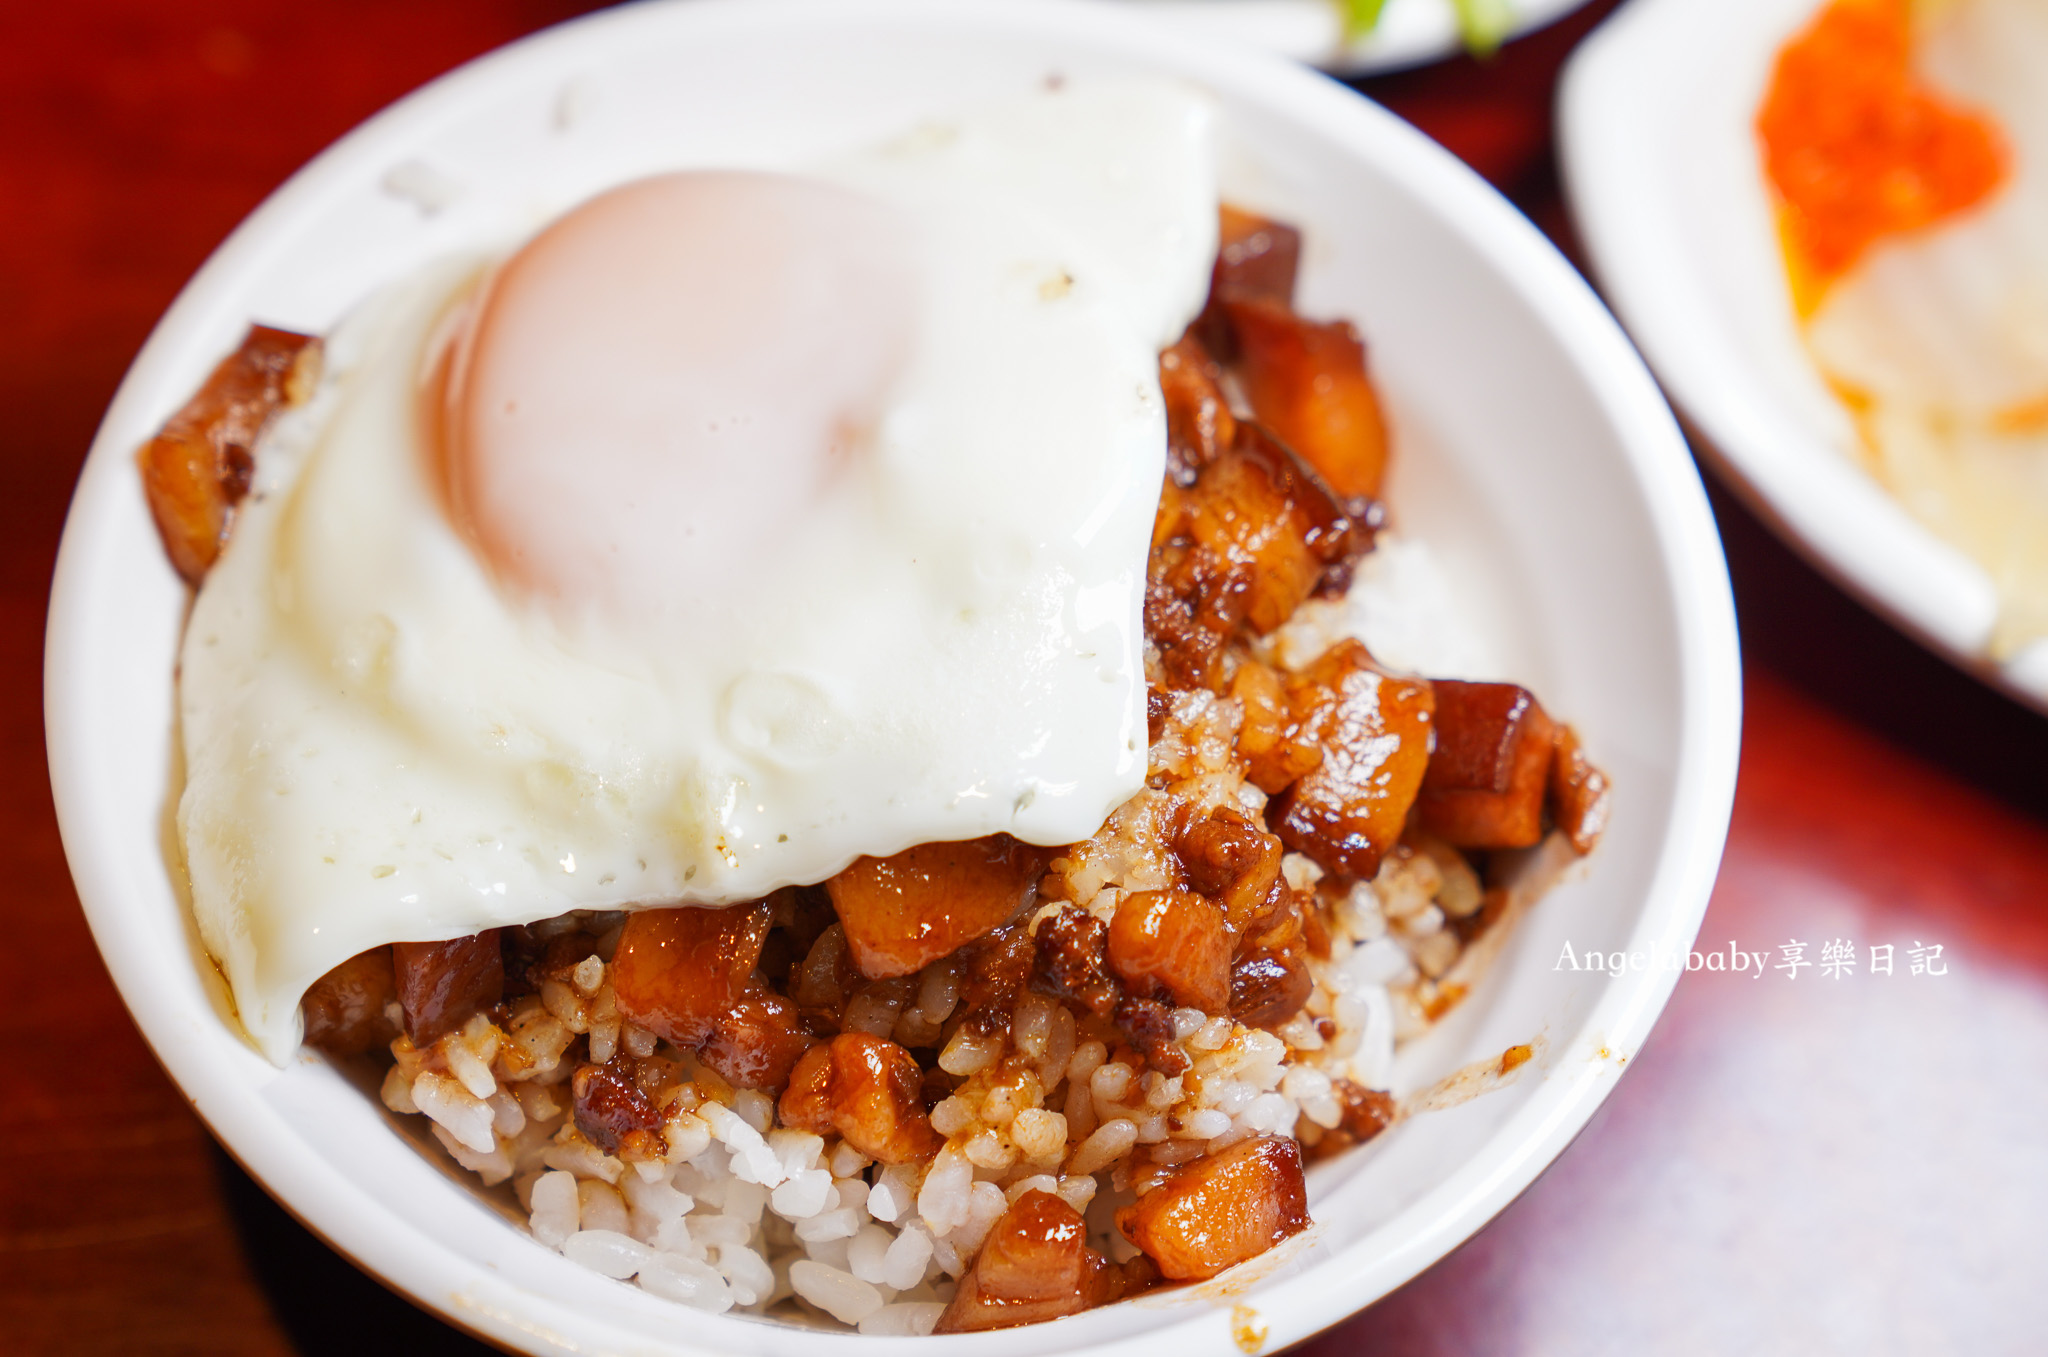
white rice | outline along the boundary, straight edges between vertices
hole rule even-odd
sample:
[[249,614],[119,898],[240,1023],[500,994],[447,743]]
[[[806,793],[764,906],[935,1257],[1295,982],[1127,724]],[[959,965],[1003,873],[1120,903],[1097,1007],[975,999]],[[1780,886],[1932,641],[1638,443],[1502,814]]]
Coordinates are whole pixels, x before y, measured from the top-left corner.
[[[1174,1036],[1191,1069],[1177,1078],[1119,1062],[1101,1041],[1082,1039],[1072,1010],[1029,992],[1016,1002],[1009,1035],[981,1036],[962,1024],[935,1059],[960,1085],[931,1112],[945,1146],[927,1165],[875,1165],[844,1141],[777,1126],[772,1097],[730,1087],[686,1054],[619,1018],[607,972],[608,944],[512,1007],[502,1030],[481,1016],[422,1052],[400,1037],[382,1098],[394,1112],[426,1115],[448,1153],[488,1184],[512,1182],[536,1240],[584,1266],[698,1310],[778,1314],[893,1336],[929,1333],[986,1235],[1011,1201],[1034,1187],[1057,1194],[1087,1216],[1095,1245],[1117,1262],[1137,1252],[1113,1227],[1114,1210],[1175,1167],[1253,1136],[1338,1127],[1343,1111],[1333,1080],[1387,1090],[1397,1043],[1421,1031],[1463,992],[1444,978],[1463,947],[1452,922],[1481,908],[1480,885],[1462,858],[1445,850],[1397,850],[1373,880],[1328,903],[1329,955],[1309,960],[1314,987],[1305,1008],[1273,1033],[1188,1008],[1174,1013]],[[1046,904],[1032,926],[1071,903],[1107,921],[1127,893],[1163,887],[1164,818],[1176,801],[1259,813],[1265,800],[1236,763],[1237,704],[1205,692],[1175,693],[1171,719],[1151,749],[1152,785],[1118,810],[1100,833],[1051,864],[1064,900]],[[689,1078],[664,1107],[667,1153],[661,1162],[625,1163],[582,1136],[570,1115],[571,1044],[581,1034],[595,1063],[620,1050],[675,1060]],[[1407,611],[1431,605],[1440,586],[1420,545],[1383,542],[1348,608],[1307,608],[1290,627],[1293,643],[1317,647],[1368,622],[1386,632]],[[871,991],[849,1004],[843,1026],[929,1047],[960,999],[959,966],[948,959],[925,968],[904,996],[884,1002]],[[1304,856],[1286,855],[1282,872],[1295,890],[1314,891],[1323,873]]]
[[[578,965],[573,1009],[556,993],[516,1001],[508,1032],[475,1022],[421,1053],[402,1040],[383,1098],[394,1112],[425,1114],[449,1153],[489,1183],[513,1181],[536,1240],[580,1264],[692,1308],[802,1315],[893,1336],[930,1332],[966,1264],[1012,1199],[1039,1187],[1083,1210],[1106,1236],[1112,1207],[1131,1198],[1135,1180],[1259,1134],[1293,1132],[1299,1120],[1334,1128],[1341,1117],[1333,1077],[1383,1089],[1390,1075],[1397,1028],[1392,986],[1421,978],[1416,952],[1433,935],[1412,930],[1430,870],[1422,856],[1390,859],[1378,882],[1357,887],[1332,914],[1331,956],[1311,962],[1317,987],[1304,1013],[1273,1034],[1189,1009],[1176,1013],[1176,1031],[1194,1076],[1167,1077],[1112,1060],[1100,1041],[1076,1042],[1072,1014],[1054,1002],[1027,995],[1012,1020],[1017,1044],[956,1039],[948,1048],[966,1081],[932,1113],[947,1142],[930,1165],[877,1166],[842,1141],[776,1126],[771,1098],[712,1079],[691,1086],[668,1108],[666,1161],[632,1164],[602,1152],[574,1127],[565,1083],[572,1066],[546,1025],[611,1007],[604,963]],[[661,1043],[659,1052],[695,1070],[692,1058]],[[1380,900],[1399,901],[1407,913],[1390,921]],[[1105,1236],[1105,1251],[1129,1257],[1128,1246]],[[1291,874],[1313,870],[1290,859]]]

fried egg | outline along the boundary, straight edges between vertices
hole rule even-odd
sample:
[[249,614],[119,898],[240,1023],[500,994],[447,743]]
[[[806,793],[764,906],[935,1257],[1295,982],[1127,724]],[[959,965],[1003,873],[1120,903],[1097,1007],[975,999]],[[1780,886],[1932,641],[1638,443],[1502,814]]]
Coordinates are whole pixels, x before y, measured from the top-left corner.
[[298,998],[326,969],[380,943],[442,939],[581,909],[730,902],[829,877],[857,856],[1004,831],[1043,845],[1083,839],[1143,783],[1146,749],[1140,596],[1166,445],[1155,358],[1202,306],[1217,232],[1210,105],[1192,90],[1152,81],[1080,81],[920,127],[897,141],[812,165],[684,170],[624,185],[573,208],[509,254],[447,261],[383,291],[337,327],[321,391],[269,438],[233,537],[196,599],[181,654],[180,717],[188,773],[178,817],[201,937],[228,975],[244,1025],[264,1054],[281,1063],[299,1043]]

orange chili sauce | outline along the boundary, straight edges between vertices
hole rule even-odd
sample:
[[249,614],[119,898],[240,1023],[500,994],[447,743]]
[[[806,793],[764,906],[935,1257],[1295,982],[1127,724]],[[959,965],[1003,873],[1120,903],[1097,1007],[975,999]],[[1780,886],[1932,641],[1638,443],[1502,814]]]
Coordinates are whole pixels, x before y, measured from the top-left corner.
[[1767,175],[1779,199],[1780,230],[1800,314],[1810,316],[1826,289],[1883,238],[1932,226],[1984,200],[2004,181],[2010,157],[2003,134],[1987,116],[1952,102],[1917,80],[1912,70],[1912,0],[1831,0],[1817,19],[1782,48],[1757,123]]

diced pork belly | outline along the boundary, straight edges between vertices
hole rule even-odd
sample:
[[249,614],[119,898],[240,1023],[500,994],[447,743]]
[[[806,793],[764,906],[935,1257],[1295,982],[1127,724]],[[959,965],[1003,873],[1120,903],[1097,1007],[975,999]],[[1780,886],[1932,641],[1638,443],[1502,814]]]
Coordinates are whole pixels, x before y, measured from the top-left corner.
[[1247,1026],[1271,1029],[1281,1026],[1303,1009],[1314,987],[1308,963],[1311,948],[1308,925],[1315,917],[1314,903],[1283,889],[1278,895],[1275,909],[1242,935],[1231,969],[1229,1013]]
[[393,944],[392,956],[397,996],[402,1007],[406,1034],[417,1047],[426,1047],[447,1033],[458,1029],[473,1015],[498,1002],[504,991],[505,973],[498,928],[474,935],[438,942]]
[[1363,341],[1349,322],[1316,323],[1302,318],[1281,301],[1263,297],[1226,297],[1220,302],[1235,341],[1235,367],[1257,419],[1300,456],[1343,498],[1379,496],[1387,459],[1387,437],[1379,400],[1367,373]]
[[310,336],[259,325],[250,328],[237,350],[218,365],[203,386],[138,453],[146,497],[172,563],[187,582],[196,585],[204,578],[228,537],[234,507],[245,495],[253,477],[255,444],[282,408],[305,401],[317,380],[321,345]]
[[1319,765],[1323,756],[1321,747],[1293,707],[1285,683],[1277,672],[1253,658],[1242,661],[1231,681],[1230,695],[1242,704],[1243,720],[1237,747],[1247,764],[1247,779],[1269,795],[1276,794]]
[[1186,531],[1193,544],[1222,563],[1242,599],[1234,618],[1261,637],[1285,622],[1316,587],[1328,566],[1351,555],[1352,526],[1339,503],[1285,451],[1252,425],[1241,425],[1236,447],[1204,472],[1187,499]]
[[1226,1010],[1230,995],[1230,964],[1233,942],[1222,908],[1206,897],[1187,890],[1134,892],[1119,903],[1108,932],[1108,958],[1111,969],[1131,992],[1145,998],[1170,997],[1176,1005],[1214,1013]]
[[687,1049],[703,1046],[749,990],[770,925],[770,911],[764,901],[716,908],[687,907],[638,911],[627,918],[610,970],[617,1006],[622,1017]]
[[1305,1121],[1301,1128],[1306,1156],[1310,1161],[1319,1161],[1374,1138],[1392,1124],[1398,1114],[1398,1105],[1390,1093],[1366,1088],[1349,1078],[1332,1079],[1332,1090],[1340,1106],[1340,1119],[1337,1127],[1325,1129]]
[[1108,953],[1108,926],[1088,912],[1068,905],[1039,925],[1035,937],[1034,989],[1057,998],[1070,999],[1100,1018],[1113,1012],[1121,993],[1110,971]]
[[1298,228],[1224,203],[1219,209],[1219,251],[1212,273],[1211,292],[1216,297],[1264,297],[1291,306],[1299,260],[1301,238]]
[[1288,685],[1294,709],[1312,713],[1309,721],[1325,754],[1321,762],[1268,805],[1268,822],[1287,846],[1309,856],[1327,871],[1346,878],[1369,879],[1400,835],[1429,763],[1434,700],[1429,682],[1386,674],[1375,665],[1361,643],[1351,639],[1336,645]]
[[1352,561],[1371,545],[1371,528],[1353,516],[1300,460],[1255,424],[1239,422],[1234,444],[1185,489],[1168,485],[1156,520],[1145,607],[1146,634],[1158,653],[1168,687],[1220,689],[1225,676],[1220,662],[1225,644],[1242,630],[1261,637],[1286,621],[1300,603],[1335,580],[1347,580]]
[[917,1162],[937,1153],[943,1142],[932,1127],[921,1093],[923,1072],[909,1051],[891,1041],[865,1033],[848,1032],[809,1049],[797,1063],[779,1103],[782,1124],[824,1135],[837,1134],[865,1156],[890,1164]]
[[398,1035],[398,1029],[385,1014],[397,994],[390,946],[365,951],[329,971],[310,987],[301,1004],[305,1025],[305,1042],[332,1055],[353,1055],[385,1046]]
[[960,991],[957,1007],[961,1024],[982,1035],[1006,1034],[1009,1030],[1011,1009],[1031,980],[1037,955],[1035,943],[1023,920],[1002,926],[960,951]]
[[797,1005],[767,986],[756,973],[745,992],[719,1020],[698,1053],[704,1064],[736,1086],[778,1092],[786,1086],[797,1063],[816,1041],[804,1025]]
[[1013,914],[1043,871],[1043,855],[1006,834],[963,842],[922,844],[887,858],[863,857],[826,883],[854,962],[862,974],[874,980],[909,974],[994,930]]
[[620,1054],[604,1065],[586,1064],[577,1069],[572,1079],[573,1119],[579,1131],[602,1152],[633,1160],[658,1160],[667,1148],[661,1132],[664,1114],[638,1083],[632,1058]]
[[1236,440],[1236,421],[1219,383],[1220,368],[1192,331],[1160,355],[1159,375],[1168,418],[1168,461],[1170,481],[1177,486],[1192,485],[1201,469],[1215,462]]
[[1581,856],[1591,852],[1605,828],[1610,810],[1610,785],[1604,773],[1589,761],[1570,725],[1557,726],[1557,743],[1550,776],[1549,799],[1553,818]]
[[1113,1299],[1118,1288],[1114,1270],[1103,1256],[1086,1246],[1087,1228],[1082,1215],[1059,1197],[1037,1189],[1024,1192],[997,1221],[934,1331],[952,1333],[1004,1328],[1078,1313]]
[[1456,847],[1472,849],[1526,848],[1540,841],[1556,735],[1555,726],[1531,693],[1515,684],[1445,681],[1437,682],[1437,749],[1425,776],[1417,815],[1423,827]]
[[1194,890],[1220,904],[1228,927],[1240,933],[1270,910],[1272,896],[1280,878],[1284,847],[1279,838],[1238,810],[1219,806],[1206,817],[1192,818],[1179,828],[1173,840],[1173,851]]
[[1202,1281],[1260,1254],[1309,1225],[1300,1145],[1291,1138],[1279,1135],[1250,1138],[1184,1166],[1158,1187],[1117,1212],[1118,1229],[1155,1261],[1167,1280]]

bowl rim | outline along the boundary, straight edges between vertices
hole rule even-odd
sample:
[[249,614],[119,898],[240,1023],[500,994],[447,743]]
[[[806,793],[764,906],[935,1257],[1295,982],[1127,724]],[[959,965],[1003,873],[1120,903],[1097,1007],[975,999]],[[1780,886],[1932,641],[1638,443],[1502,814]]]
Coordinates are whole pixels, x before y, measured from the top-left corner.
[[[1464,51],[1452,14],[1452,0],[1431,0],[1441,11],[1418,23],[1400,22],[1410,4],[1390,4],[1378,31],[1354,41],[1344,41],[1332,0],[1152,0],[1122,0],[1158,17],[1221,40],[1243,41],[1270,52],[1352,78],[1396,73],[1456,57]],[[1531,35],[1584,6],[1589,0],[1512,0],[1515,21],[1504,42]]]
[[[145,344],[112,403],[81,474],[60,547],[46,637],[46,741],[60,829],[81,902],[122,998],[157,1057],[223,1146],[297,1218],[353,1262],[425,1308],[495,1344],[532,1351],[645,1350],[644,1339],[597,1316],[490,1280],[483,1265],[444,1248],[322,1170],[318,1154],[297,1137],[271,1133],[277,1115],[236,1071],[211,1010],[196,1013],[172,989],[161,961],[122,946],[123,889],[112,864],[134,848],[98,816],[85,752],[93,714],[79,679],[93,671],[86,611],[111,542],[108,505],[133,490],[132,449],[115,443],[155,370],[175,361],[214,294],[260,253],[270,231],[413,124],[432,121],[493,84],[631,39],[645,25],[682,25],[696,35],[787,24],[886,23],[1052,36],[1256,94],[1266,107],[1370,160],[1494,265],[1581,375],[1638,485],[1673,592],[1680,709],[1674,794],[1631,945],[1690,945],[1704,913],[1729,823],[1739,745],[1741,682],[1732,599],[1712,515],[1676,424],[1640,360],[1585,282],[1523,216],[1450,154],[1376,105],[1286,60],[1173,33],[1124,10],[1078,0],[992,0],[970,7],[943,0],[677,0],[600,12],[536,34],[465,64],[381,111],[309,162],[244,221],[185,287]],[[1620,1059],[1564,1063],[1492,1135],[1508,1153],[1477,1156],[1380,1228],[1401,1243],[1369,1252],[1359,1242],[1263,1289],[1259,1309],[1274,1351],[1340,1322],[1444,1256],[1513,1200],[1577,1135],[1625,1067]],[[1640,1047],[1676,982],[1677,972],[1653,969],[1611,981],[1585,1020],[1623,1061]],[[1142,1340],[1224,1357],[1239,1351],[1227,1305],[1167,1309]],[[1015,1341],[988,1333],[926,1343],[926,1351],[1022,1351]],[[893,1340],[790,1329],[804,1347],[843,1342],[873,1351]],[[1102,1354],[1125,1344],[1113,1339],[1058,1350]],[[759,1351],[796,1347],[762,1337]]]
[[1731,5],[1747,15],[1821,4],[1821,0],[1642,0],[1614,13],[1579,46],[1565,68],[1558,91],[1558,144],[1564,184],[1592,271],[1695,438],[1694,445],[1728,487],[1804,560],[1896,628],[1961,670],[2036,711],[2048,714],[2048,654],[2039,646],[2003,663],[1985,653],[1995,587],[1985,569],[1918,521],[1831,438],[1780,400],[1739,343],[1717,334],[1708,300],[1670,226],[1676,207],[1650,185],[1664,182],[1654,171],[1668,162],[1668,125],[1688,104],[1669,95],[1675,81],[1703,78],[1695,27],[1726,23]]

